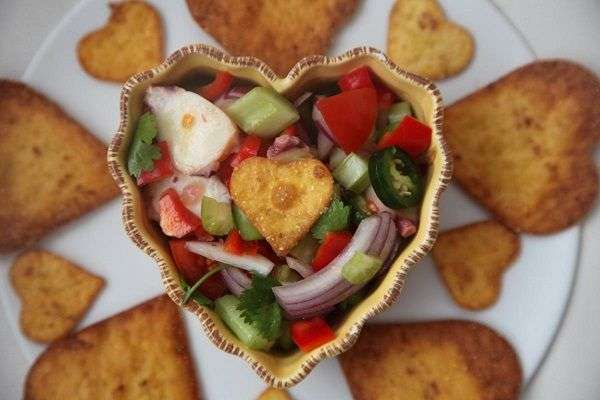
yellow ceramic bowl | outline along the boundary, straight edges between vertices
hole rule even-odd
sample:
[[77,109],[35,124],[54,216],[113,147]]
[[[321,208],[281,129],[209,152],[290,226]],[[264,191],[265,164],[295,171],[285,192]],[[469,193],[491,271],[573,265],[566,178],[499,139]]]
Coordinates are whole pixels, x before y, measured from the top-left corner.
[[410,243],[398,256],[386,275],[368,297],[345,316],[335,328],[336,339],[307,353],[298,351],[287,355],[275,354],[249,349],[233,335],[212,310],[191,302],[183,306],[197,316],[206,334],[218,348],[243,358],[267,384],[277,387],[289,387],[299,382],[323,359],[335,356],[349,349],[357,339],[364,323],[371,317],[391,306],[399,296],[407,273],[432,247],[438,232],[438,200],[451,176],[451,163],[449,153],[441,135],[442,119],[442,101],[438,89],[427,80],[402,70],[380,51],[365,47],[353,49],[338,57],[312,56],[301,60],[285,78],[280,78],[264,63],[254,58],[244,57],[232,57],[215,48],[201,44],[183,47],[155,68],[131,77],[122,88],[120,104],[121,117],[119,129],[111,143],[108,154],[109,167],[123,194],[122,215],[125,230],[138,247],[149,255],[157,262],[165,289],[174,302],[182,306],[183,291],[165,238],[149,220],[138,188],[126,169],[128,149],[139,117],[142,111],[144,90],[151,85],[174,85],[193,72],[212,74],[218,70],[225,70],[236,76],[276,90],[291,97],[297,96],[310,86],[329,81],[336,81],[340,76],[361,65],[367,65],[386,85],[412,104],[418,117],[433,128],[432,144],[428,155],[430,164],[418,231]]

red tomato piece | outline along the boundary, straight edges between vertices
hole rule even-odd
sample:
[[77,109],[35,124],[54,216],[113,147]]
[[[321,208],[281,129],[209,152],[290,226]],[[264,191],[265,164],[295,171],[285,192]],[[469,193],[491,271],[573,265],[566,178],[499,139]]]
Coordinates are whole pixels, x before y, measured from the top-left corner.
[[194,230],[194,234],[196,238],[200,241],[213,241],[214,237],[204,230],[203,226],[201,222],[200,225]]
[[191,285],[206,273],[206,265],[205,260],[203,257],[189,251],[185,246],[186,240],[177,239],[175,240],[170,240],[169,243],[170,248],[173,259],[178,270],[186,282]]
[[239,233],[236,229],[232,229],[228,235],[224,243],[224,249],[228,252],[236,255],[240,255],[244,253],[244,241]]
[[334,339],[335,339],[335,334],[324,319],[320,317],[315,317],[308,320],[300,320],[292,322],[291,327],[290,327],[292,339],[295,343],[302,351],[307,352],[324,344]]
[[169,236],[181,238],[194,231],[201,223],[200,219],[193,213],[185,207],[174,188],[170,188],[163,193],[159,201],[159,205],[160,225],[164,233]]
[[317,250],[312,263],[312,267],[315,272],[325,267],[334,259],[335,259],[348,244],[353,236],[349,232],[341,231],[339,232],[328,232],[325,236],[323,241]]
[[298,132],[299,128],[298,123],[294,123],[285,129],[282,133],[282,135],[294,136],[298,136],[299,130]]
[[162,141],[157,143],[161,153],[161,158],[154,160],[154,165],[152,170],[147,171],[143,171],[137,179],[138,186],[142,186],[154,182],[172,175],[174,170],[170,155],[170,152],[166,141]]
[[342,92],[342,93],[319,100],[316,104],[336,143],[347,153],[358,151],[365,143],[373,131],[377,117],[378,109],[377,92],[372,88],[361,88]]
[[216,273],[207,279],[204,283],[200,285],[199,289],[201,293],[212,300],[215,300],[220,297],[224,295],[228,290],[224,281],[220,273]]
[[285,259],[280,257],[276,255],[272,248],[267,242],[263,240],[258,240],[260,241],[256,241],[258,248],[257,253],[267,258],[271,261],[277,265],[285,263]]
[[207,85],[203,86],[199,88],[198,93],[203,97],[210,101],[214,101],[223,94],[229,89],[233,80],[233,76],[227,72],[223,71],[218,71],[213,81]]
[[389,147],[396,146],[405,151],[414,158],[426,151],[429,147],[431,143],[431,128],[410,116],[406,116],[393,131],[386,133],[380,140],[377,145],[377,149],[383,149]]
[[248,158],[257,156],[258,153],[261,147],[261,140],[258,136],[252,135],[248,135],[241,144],[240,149],[236,155],[231,162],[231,167],[236,168],[244,160]]
[[338,81],[338,85],[342,91],[347,91],[355,89],[364,88],[373,88],[374,86],[371,77],[371,73],[369,67],[365,66],[361,66],[353,70],[346,74]]

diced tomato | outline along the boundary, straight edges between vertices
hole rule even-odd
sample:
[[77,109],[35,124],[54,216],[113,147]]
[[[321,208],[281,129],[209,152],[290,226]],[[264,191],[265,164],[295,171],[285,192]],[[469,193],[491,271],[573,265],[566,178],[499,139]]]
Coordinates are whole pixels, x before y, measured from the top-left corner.
[[172,175],[174,170],[170,155],[170,152],[166,141],[162,141],[157,143],[161,153],[161,158],[154,160],[154,165],[152,170],[147,171],[143,171],[137,179],[137,185],[142,186],[154,182]]
[[308,320],[300,320],[292,322],[290,329],[293,342],[303,351],[307,352],[335,339],[335,334],[324,319],[320,317],[315,317]]
[[232,229],[228,235],[224,243],[224,249],[228,252],[237,255],[241,255],[244,251],[244,241],[239,233],[236,229]]
[[248,135],[241,144],[240,149],[236,155],[231,162],[231,167],[236,168],[244,160],[248,158],[257,156],[258,153],[261,146],[261,140],[258,136],[252,135]]
[[385,134],[380,140],[377,145],[377,149],[383,149],[389,147],[396,146],[405,151],[414,158],[427,150],[431,143],[431,128],[410,116],[406,116],[394,130]]
[[353,236],[349,232],[341,231],[339,232],[328,232],[325,236],[323,241],[317,250],[312,263],[312,267],[315,272],[323,268],[336,258],[348,244]]
[[178,270],[186,282],[192,284],[198,280],[206,271],[206,263],[203,257],[189,251],[185,246],[186,240],[176,239],[178,240],[170,240],[169,244],[172,256]]
[[374,88],[361,88],[342,92],[342,93],[319,100],[316,104],[333,136],[334,141],[347,153],[359,151],[373,131],[377,117],[378,109],[377,94]]
[[299,132],[299,128],[298,123],[294,123],[285,129],[282,133],[282,135],[294,136],[298,136]]
[[233,80],[233,76],[229,73],[224,71],[218,71],[213,81],[207,85],[203,86],[199,88],[198,93],[203,97],[210,101],[214,101],[223,94],[229,89]]
[[194,230],[194,234],[199,241],[213,241],[214,237],[204,230],[203,226],[201,222],[200,225]]
[[207,279],[204,283],[200,285],[199,289],[201,293],[212,300],[215,300],[220,297],[224,295],[228,290],[224,281],[220,273],[216,273]]
[[159,201],[159,205],[160,225],[164,233],[169,236],[181,238],[194,231],[201,223],[200,219],[193,213],[185,207],[175,189],[171,188],[163,193]]
[[338,85],[342,91],[347,91],[355,89],[366,88],[373,88],[374,86],[371,77],[371,73],[369,67],[365,66],[361,66],[353,70],[346,74],[338,81]]
[[236,229],[232,229],[228,235],[224,243],[224,249],[230,253],[237,255],[247,254],[248,255],[256,255],[259,251],[259,244],[255,241],[245,241]]

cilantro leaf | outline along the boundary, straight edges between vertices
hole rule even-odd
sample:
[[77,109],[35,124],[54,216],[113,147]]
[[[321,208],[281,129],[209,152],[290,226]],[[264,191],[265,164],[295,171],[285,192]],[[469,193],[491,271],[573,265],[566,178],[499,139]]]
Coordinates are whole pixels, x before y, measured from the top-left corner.
[[161,158],[160,148],[152,143],[158,132],[156,118],[153,114],[147,112],[140,117],[129,152],[128,165],[128,169],[131,175],[138,177],[143,171],[150,170],[154,167],[154,161]]
[[340,199],[334,199],[327,210],[316,222],[311,229],[312,234],[315,238],[322,240],[327,232],[332,231],[340,231],[345,229],[348,227],[350,212],[350,207],[345,205]]
[[262,336],[268,340],[273,340],[281,335],[283,317],[281,308],[277,302],[274,294],[272,288],[279,285],[276,279],[270,276],[265,276],[255,273],[252,276],[252,286],[244,291],[239,298],[240,302],[238,308],[246,323],[253,324],[258,330]]

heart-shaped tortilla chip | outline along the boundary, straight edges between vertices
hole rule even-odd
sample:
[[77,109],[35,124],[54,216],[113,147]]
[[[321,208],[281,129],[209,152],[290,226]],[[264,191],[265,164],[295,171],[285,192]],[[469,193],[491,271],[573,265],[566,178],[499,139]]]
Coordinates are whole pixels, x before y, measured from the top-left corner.
[[107,24],[100,29],[88,34],[80,40],[77,51],[80,63],[89,74],[99,79],[118,82],[123,82],[136,73],[149,69],[162,61],[163,57],[163,29],[160,15],[153,7],[143,1],[126,1],[119,3],[110,3],[111,15]]
[[270,244],[278,255],[282,256],[288,253],[309,230],[312,225],[327,208],[331,200],[333,192],[333,179],[327,167],[316,159],[303,159],[281,164],[261,157],[254,157],[246,160],[233,172],[230,185],[231,194],[234,201],[244,212],[250,220]]
[[471,61],[474,51],[474,42],[472,37],[466,29],[446,19],[444,12],[436,0],[397,0],[391,12],[389,20],[388,47],[388,53],[394,62],[411,72],[432,79],[440,79],[460,73]]
[[295,63],[305,56],[317,54],[325,54],[337,29],[345,22],[358,6],[359,0],[259,0],[255,1],[239,0],[187,0],[190,12],[199,25],[212,36],[233,55],[254,56],[264,61],[279,74],[286,74]]

